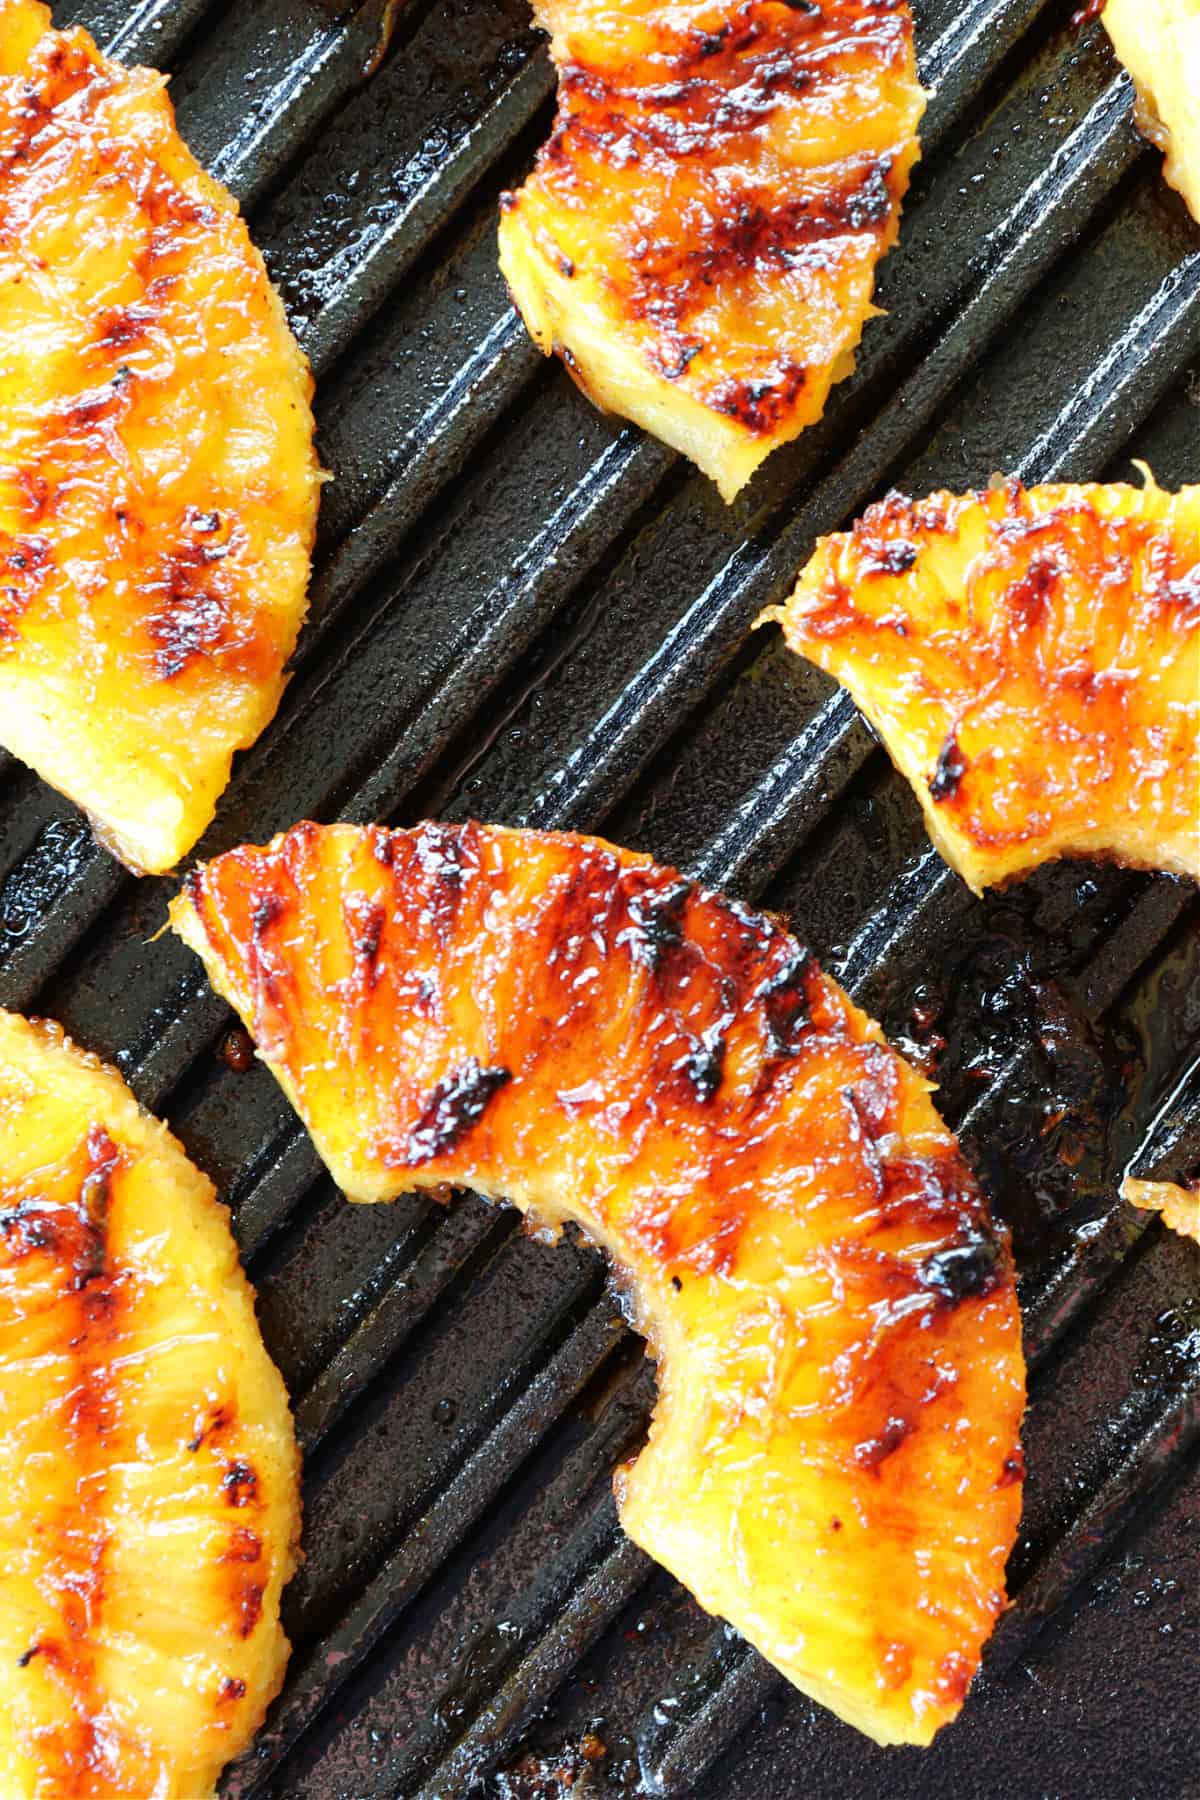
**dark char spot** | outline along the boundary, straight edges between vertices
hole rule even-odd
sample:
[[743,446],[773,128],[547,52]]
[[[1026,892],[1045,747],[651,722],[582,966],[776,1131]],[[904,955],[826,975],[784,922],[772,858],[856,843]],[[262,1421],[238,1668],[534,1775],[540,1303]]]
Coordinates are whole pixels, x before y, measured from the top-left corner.
[[222,1487],[229,1505],[236,1508],[241,1508],[255,1501],[257,1497],[258,1479],[256,1472],[250,1464],[240,1459],[228,1465],[222,1480]]
[[994,1237],[981,1235],[970,1242],[936,1252],[919,1265],[916,1275],[921,1286],[932,1291],[955,1306],[970,1298],[982,1297],[992,1290],[998,1282],[1001,1264],[1000,1247]]
[[680,945],[683,939],[683,916],[692,885],[682,879],[669,886],[633,894],[628,901],[629,925],[619,933],[616,942],[629,945],[633,959],[652,972],[657,971],[665,952]]
[[877,1436],[857,1443],[854,1449],[854,1461],[862,1468],[875,1469],[898,1448],[911,1433],[913,1428],[910,1421],[900,1416],[890,1416]]
[[720,1087],[723,1076],[727,1045],[722,1026],[716,1025],[705,1031],[701,1038],[695,1040],[678,1066],[689,1083],[698,1102],[704,1105],[712,1100]]
[[930,795],[938,803],[954,797],[969,766],[968,762],[958,746],[955,734],[951,732],[943,743],[930,784]]
[[435,1086],[422,1106],[417,1122],[409,1135],[405,1152],[406,1161],[412,1166],[424,1164],[451,1150],[482,1117],[493,1095],[511,1079],[511,1071],[503,1067],[484,1067],[473,1056],[449,1071]]
[[767,1028],[767,1050],[770,1057],[786,1057],[798,1054],[800,1034],[811,1018],[807,992],[807,976],[812,963],[811,953],[796,944],[779,968],[761,984],[751,999],[762,1008]]

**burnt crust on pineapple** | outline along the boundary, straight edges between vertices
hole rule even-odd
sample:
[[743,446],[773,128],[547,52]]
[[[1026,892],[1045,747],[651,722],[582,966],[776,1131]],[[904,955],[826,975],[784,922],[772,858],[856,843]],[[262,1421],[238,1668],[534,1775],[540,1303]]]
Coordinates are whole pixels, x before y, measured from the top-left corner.
[[[0,1190],[0,1453],[8,1468],[0,1536],[6,1579],[1,1589],[0,1748],[12,1795],[98,1796],[148,1792],[194,1800],[210,1792],[222,1764],[247,1744],[281,1680],[287,1647],[278,1626],[278,1593],[293,1564],[298,1527],[295,1450],[284,1392],[258,1338],[251,1300],[213,1193],[162,1128],[142,1116],[118,1076],[71,1046],[58,1029],[0,1013],[0,1094],[6,1166]],[[186,1523],[187,1508],[207,1492],[212,1522],[186,1572],[215,1595],[202,1626],[183,1601],[172,1620],[168,1653],[156,1628],[143,1626],[154,1699],[147,1716],[136,1707],[136,1670],[123,1645],[130,1618],[130,1553],[158,1522]],[[215,1329],[227,1348],[212,1355],[201,1421],[192,1421],[195,1393],[171,1360],[196,1331]],[[137,1616],[158,1620],[165,1596],[148,1574]],[[176,1698],[190,1715],[174,1742],[160,1724]],[[212,1257],[212,1314],[196,1307],[206,1257]],[[27,1471],[13,1461],[13,1435],[37,1449]],[[41,1621],[30,1642],[12,1642],[30,1614]],[[45,1365],[44,1392],[36,1392],[27,1358]],[[148,1479],[160,1458],[161,1486]]]
[[[630,1309],[660,1360],[660,1400],[647,1451],[616,1478],[623,1519],[632,1535],[805,1689],[882,1741],[926,1741],[957,1708],[1003,1598],[1004,1562],[1019,1516],[1018,1433],[1023,1388],[1009,1245],[920,1080],[780,923],[603,841],[466,824],[398,830],[301,825],[264,848],[239,848],[194,871],[172,909],[173,925],[199,952],[304,1117],[339,1186],[353,1199],[389,1199],[415,1185],[462,1184],[517,1203],[550,1228],[572,1218],[608,1248]],[[758,1507],[797,1481],[796,1531],[783,1598],[729,1564],[729,1534],[758,1532]],[[826,1647],[807,1668],[792,1599],[829,1583],[828,1604],[859,1579],[858,1604],[880,1627],[865,1645]],[[934,1557],[963,1558],[948,1589],[928,1587],[921,1562],[958,1507],[964,1509]],[[808,1528],[838,1544],[838,1564],[805,1560]],[[709,1406],[709,1423],[672,1437],[680,1407]],[[712,1505],[674,1535],[694,1489]],[[939,1460],[948,1442],[966,1459],[950,1479]],[[906,1512],[918,1494],[935,1508],[936,1522]],[[823,1674],[842,1657],[842,1686]]]
[[915,501],[893,492],[843,533],[820,542],[789,603],[762,616],[780,621],[790,646],[845,683],[917,791],[938,848],[976,890],[1011,878],[1055,855],[1091,855],[1200,877],[1200,488],[1169,496],[1154,486],[1026,486],[1012,479],[992,489]]
[[[872,268],[894,239],[913,158],[919,105],[908,0],[833,0],[821,7],[793,6],[777,0],[734,0],[725,6],[616,8],[584,23],[581,8],[542,7],[559,63],[558,114],[526,188],[502,195],[502,244],[526,228],[535,254],[567,282],[593,281],[615,332],[629,337],[648,376],[660,378],[762,444],[756,460],[819,414],[838,360],[852,352],[869,309],[869,293],[848,303],[840,332],[804,328],[806,299],[825,289],[840,265]],[[529,275],[505,249],[505,270],[539,344],[561,356],[588,396],[604,399],[581,344],[573,341],[568,301],[553,342],[546,341],[527,302]],[[864,147],[833,145],[823,157],[810,141],[828,107],[860,107],[864,116]],[[772,329],[756,318],[766,290],[790,295]],[[748,475],[702,463],[728,498]],[[873,117],[889,104],[898,108],[890,139]],[[896,98],[906,85],[913,97],[904,126]],[[851,70],[859,77],[851,99],[841,88]],[[714,305],[739,306],[743,311],[714,315]]]

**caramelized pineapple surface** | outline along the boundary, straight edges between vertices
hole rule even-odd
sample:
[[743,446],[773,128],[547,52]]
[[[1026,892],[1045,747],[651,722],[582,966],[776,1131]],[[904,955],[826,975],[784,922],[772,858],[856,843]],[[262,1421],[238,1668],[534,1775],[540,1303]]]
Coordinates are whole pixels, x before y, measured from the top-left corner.
[[301,1113],[336,1181],[352,1199],[379,1201],[450,1181],[514,1203],[551,1227],[573,1219],[610,1252],[658,1363],[659,1397],[647,1446],[616,1478],[621,1517],[627,1532],[803,1689],[881,1743],[924,1743],[958,1711],[1004,1597],[1004,1570],[1020,1513],[1023,1365],[1009,1251],[923,1082],[792,937],[769,919],[600,840],[464,825],[395,830],[300,825],[266,848],[240,848],[194,871],[172,909],[175,929],[197,950]]
[[0,526],[0,742],[90,813],[99,835],[131,868],[156,871],[174,866],[209,822],[237,749],[251,744],[273,715],[303,614],[318,495],[308,370],[232,198],[202,172],[177,135],[162,75],[107,60],[82,30],[54,31],[37,0],[0,0]]
[[502,198],[500,264],[532,336],[544,353],[558,352],[583,390],[600,406],[632,419],[691,458],[730,500],[774,447],[793,439],[822,413],[831,384],[849,372],[872,301],[876,263],[895,240],[925,99],[917,78],[908,0],[827,0],[821,7],[763,0],[535,0],[559,73],[558,113],[552,134],[524,188]]
[[1133,79],[1137,95],[1136,117],[1141,131],[1164,152],[1166,179],[1184,198],[1194,216],[1200,221],[1200,4],[1195,0],[1107,0],[1101,16],[1115,49]]
[[58,1029],[0,1012],[0,1790],[7,1800],[70,1800],[76,1796],[200,1800],[211,1793],[222,1766],[246,1747],[282,1679],[288,1647],[279,1625],[280,1589],[292,1569],[299,1526],[297,1456],[284,1386],[265,1352],[223,1207],[166,1129],[141,1112],[119,1076],[69,1044]]
[[1022,487],[1018,482],[960,497],[943,493],[915,502],[894,494],[869,510],[850,532],[822,539],[788,603],[763,615],[781,622],[789,645],[846,685],[916,792],[937,848],[977,893],[1061,855],[1108,856],[1130,864],[1200,877],[1200,487],[1171,495],[1148,485]]

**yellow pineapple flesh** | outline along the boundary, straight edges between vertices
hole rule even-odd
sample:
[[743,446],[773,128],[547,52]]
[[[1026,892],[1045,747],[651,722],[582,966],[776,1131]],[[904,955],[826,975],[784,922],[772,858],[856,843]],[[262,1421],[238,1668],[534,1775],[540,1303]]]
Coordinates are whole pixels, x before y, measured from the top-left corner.
[[778,923],[600,840],[467,825],[397,831],[305,825],[264,847],[235,850],[194,871],[172,909],[173,926],[197,951],[300,1112],[334,1178],[352,1200],[378,1201],[451,1182],[518,1205],[551,1230],[572,1219],[607,1249],[658,1364],[659,1394],[647,1446],[616,1478],[621,1520],[629,1534],[687,1585],[706,1609],[729,1620],[798,1686],[880,1743],[926,1743],[959,1709],[1004,1598],[1005,1564],[1020,1516],[1023,1361],[1009,1250],[921,1079]]
[[55,32],[37,0],[0,0],[0,532],[0,742],[88,812],[101,839],[132,868],[157,872],[174,866],[210,821],[236,751],[252,743],[275,713],[304,610],[319,491],[307,366],[231,196],[204,174],[177,135],[162,75],[112,63],[81,29]]
[[1143,133],[1164,152],[1166,179],[1184,198],[1194,216],[1200,221],[1200,3],[1196,0],[1108,0],[1101,15],[1115,49],[1133,79],[1137,96],[1136,119]]
[[532,337],[545,353],[558,352],[580,386],[598,405],[634,420],[692,459],[731,500],[769,453],[821,416],[832,383],[847,374],[872,304],[875,267],[895,239],[926,97],[917,79],[908,0],[829,0],[820,7],[758,0],[535,0],[559,73],[558,117],[533,174],[519,192],[502,197],[500,264]]
[[282,1680],[288,1647],[279,1624],[280,1592],[295,1562],[299,1525],[297,1452],[283,1383],[264,1350],[224,1208],[165,1128],[141,1112],[119,1075],[69,1044],[58,1028],[0,1012],[0,1791],[7,1800],[69,1800],[103,1796],[195,1800],[211,1794],[222,1766],[247,1746]]
[[945,858],[977,893],[1063,855],[1111,857],[1129,864],[1200,877],[1200,487],[1166,494],[1148,478],[1145,487],[1056,485],[1026,489],[1015,480],[965,497],[941,493],[916,502],[895,494],[868,510],[849,532],[821,540],[787,604],[762,616],[781,622],[789,645],[845,684],[921,800],[930,834]]
[[1147,1181],[1127,1176],[1121,1187],[1121,1197],[1140,1210],[1159,1213],[1167,1226],[1178,1234],[1190,1237],[1200,1244],[1200,1187],[1186,1187],[1167,1181]]

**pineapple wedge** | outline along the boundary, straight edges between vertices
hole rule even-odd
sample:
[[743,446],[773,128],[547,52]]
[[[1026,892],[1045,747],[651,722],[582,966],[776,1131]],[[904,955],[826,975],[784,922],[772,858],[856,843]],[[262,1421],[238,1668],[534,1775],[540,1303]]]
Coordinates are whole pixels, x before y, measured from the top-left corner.
[[895,240],[925,102],[917,77],[908,0],[829,0],[820,7],[769,0],[534,0],[559,70],[558,116],[533,174],[519,192],[501,197],[500,264],[531,335],[544,353],[557,352],[594,403],[637,422],[694,461],[730,501],[770,453],[821,416],[832,383],[848,374],[872,301],[876,263]]
[[926,1743],[959,1709],[1004,1596],[1004,1574],[1020,1511],[1023,1366],[1009,1250],[922,1081],[787,932],[765,917],[598,839],[430,824],[408,831],[301,824],[266,848],[239,848],[194,871],[172,908],[172,922],[245,1021],[349,1197],[370,1202],[450,1182],[514,1203],[552,1231],[573,1219],[607,1250],[658,1363],[659,1397],[646,1449],[616,1477],[621,1520],[631,1537],[683,1581],[706,1609],[729,1620],[799,1687],[880,1743]]
[[1200,877],[1200,487],[1165,494],[1147,474],[1146,485],[1024,487],[1017,481],[961,497],[941,493],[916,503],[895,494],[871,508],[850,532],[822,539],[787,605],[762,614],[781,623],[790,646],[845,684],[919,797],[937,849],[977,893],[1062,855],[1110,856],[1129,864]]
[[68,1795],[196,1800],[211,1794],[222,1766],[247,1746],[282,1679],[288,1647],[279,1624],[280,1591],[294,1564],[299,1525],[297,1456],[284,1386],[264,1350],[223,1207],[165,1128],[142,1113],[119,1076],[70,1044],[57,1027],[0,1013],[0,1738],[0,1791],[7,1800],[59,1800]]
[[165,871],[183,857],[212,817],[236,750],[252,743],[275,713],[303,614],[319,491],[308,369],[231,196],[204,174],[177,136],[163,76],[108,61],[82,29],[55,32],[37,0],[0,0],[0,440],[0,742],[88,812],[102,841],[136,871]]
[[1101,16],[1117,53],[1133,79],[1137,96],[1135,115],[1142,133],[1165,154],[1165,178],[1183,197],[1195,217],[1200,221],[1200,0],[1107,0]]

